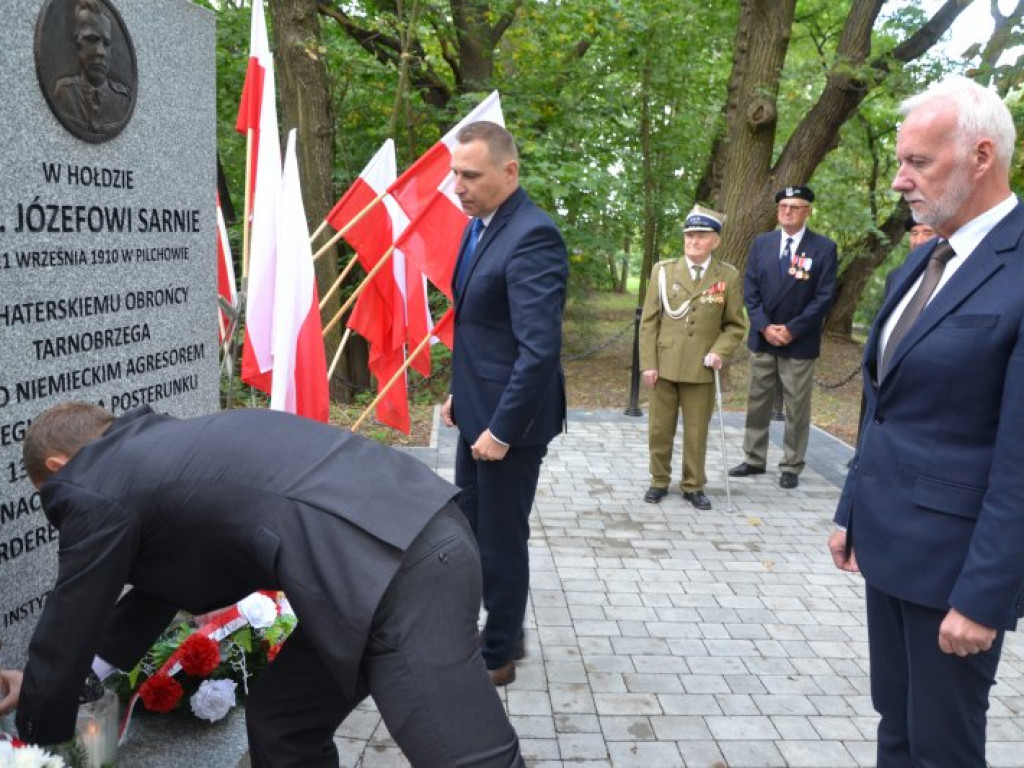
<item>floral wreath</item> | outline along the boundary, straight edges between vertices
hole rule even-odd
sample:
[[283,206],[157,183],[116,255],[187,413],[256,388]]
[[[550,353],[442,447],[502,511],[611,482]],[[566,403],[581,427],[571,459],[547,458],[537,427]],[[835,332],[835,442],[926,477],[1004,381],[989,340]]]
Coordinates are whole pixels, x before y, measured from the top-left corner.
[[248,692],[248,682],[271,663],[298,622],[283,593],[255,592],[231,607],[171,625],[129,673],[116,673],[106,684],[115,690],[124,705],[124,714],[119,731],[119,743],[124,743],[135,706],[140,700],[145,710],[158,713],[183,713],[212,723],[222,719]]

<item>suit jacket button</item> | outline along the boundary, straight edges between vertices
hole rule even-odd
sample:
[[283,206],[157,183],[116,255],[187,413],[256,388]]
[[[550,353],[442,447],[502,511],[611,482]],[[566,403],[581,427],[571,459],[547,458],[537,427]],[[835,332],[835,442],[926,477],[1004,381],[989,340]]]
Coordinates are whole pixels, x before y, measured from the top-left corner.
[[876,415],[873,420],[875,424],[880,424],[884,423],[885,419],[883,415]]

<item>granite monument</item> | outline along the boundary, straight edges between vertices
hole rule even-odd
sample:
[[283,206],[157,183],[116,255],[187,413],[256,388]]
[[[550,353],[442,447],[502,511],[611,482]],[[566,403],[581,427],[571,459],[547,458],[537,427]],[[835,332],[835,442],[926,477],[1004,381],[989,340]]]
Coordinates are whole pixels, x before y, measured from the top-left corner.
[[35,414],[69,398],[96,402],[118,414],[144,404],[183,418],[217,410],[219,385],[216,298],[215,28],[213,14],[185,0],[5,0],[0,36],[0,81],[5,101],[0,116],[0,468],[0,664],[22,667],[31,634],[54,580],[59,534],[47,521],[21,464],[21,439]]

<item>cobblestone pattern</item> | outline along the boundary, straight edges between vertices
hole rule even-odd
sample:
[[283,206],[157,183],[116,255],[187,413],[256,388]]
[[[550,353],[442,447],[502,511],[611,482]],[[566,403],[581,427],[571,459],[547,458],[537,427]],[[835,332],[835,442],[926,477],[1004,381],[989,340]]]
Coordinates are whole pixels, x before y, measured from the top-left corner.
[[[782,437],[775,425],[767,475],[731,481],[732,509],[728,506],[723,470],[742,459],[742,414],[727,414],[725,458],[715,417],[708,456],[710,512],[695,511],[675,488],[659,506],[642,503],[647,484],[646,418],[629,418],[615,412],[572,413],[568,433],[555,440],[543,466],[532,523],[531,555],[532,587],[527,623],[528,657],[517,666],[517,682],[500,691],[531,768],[848,768],[874,765],[876,717],[869,700],[868,657],[861,580],[833,568],[825,546],[850,447],[817,430],[812,433],[809,464],[796,491],[779,489],[776,462]],[[1010,633],[989,712],[988,751],[990,768],[1024,768],[1024,635]],[[408,767],[370,702],[366,702],[341,726],[336,737],[342,766],[368,768]],[[430,449],[411,450],[451,480],[456,436],[441,427]]]

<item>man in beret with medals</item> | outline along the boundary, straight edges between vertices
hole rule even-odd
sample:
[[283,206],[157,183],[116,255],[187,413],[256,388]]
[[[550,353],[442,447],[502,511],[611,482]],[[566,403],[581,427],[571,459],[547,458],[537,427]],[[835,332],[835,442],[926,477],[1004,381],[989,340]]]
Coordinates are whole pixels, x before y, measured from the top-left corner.
[[640,364],[644,382],[653,389],[650,402],[649,435],[651,485],[643,499],[649,503],[659,503],[668,493],[678,412],[683,412],[683,475],[681,485],[684,498],[700,511],[712,508],[703,490],[706,483],[705,460],[709,425],[715,403],[714,372],[740,344],[748,326],[743,313],[739,271],[731,265],[711,258],[719,243],[723,215],[696,205],[686,219],[684,230],[684,257],[656,263],[653,269],[641,317],[640,334]]
[[728,472],[731,477],[746,477],[766,472],[769,427],[776,381],[781,381],[785,406],[784,453],[779,465],[781,488],[791,489],[798,487],[798,476],[804,467],[809,434],[814,364],[819,355],[825,317],[835,297],[838,255],[835,242],[806,228],[806,222],[811,214],[814,194],[810,187],[797,185],[783,188],[775,195],[780,230],[761,234],[754,241],[748,254],[744,284],[744,298],[749,318],[750,379],[744,441],[745,460]]

